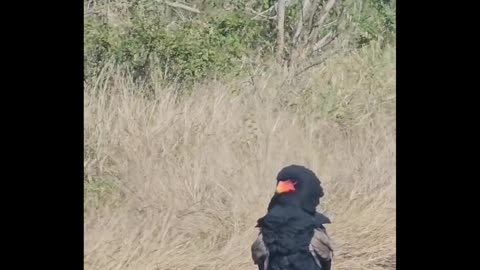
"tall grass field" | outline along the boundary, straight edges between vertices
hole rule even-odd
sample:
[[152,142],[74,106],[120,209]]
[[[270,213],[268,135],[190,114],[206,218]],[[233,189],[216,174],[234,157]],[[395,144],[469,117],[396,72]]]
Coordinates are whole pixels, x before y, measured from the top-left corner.
[[394,45],[373,41],[356,49],[340,50],[323,63],[295,76],[276,64],[252,66],[249,74],[217,76],[197,81],[188,86],[189,91],[178,91],[184,86],[174,81],[167,82],[153,75],[148,83],[149,95],[144,95],[146,84],[139,83],[134,74],[106,60],[95,75],[85,80],[84,103],[84,268],[90,270],[257,270],[250,256],[250,247],[257,235],[256,220],[264,215],[276,184],[276,174],[285,166],[293,164],[303,165],[314,171],[320,179],[325,192],[318,209],[333,221],[326,226],[334,244],[333,270],[367,270],[396,269],[396,127],[396,58]]

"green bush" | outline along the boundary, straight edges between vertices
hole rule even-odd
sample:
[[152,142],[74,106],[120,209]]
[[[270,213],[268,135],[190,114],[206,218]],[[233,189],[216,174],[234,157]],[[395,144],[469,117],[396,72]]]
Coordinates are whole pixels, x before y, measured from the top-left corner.
[[261,23],[237,12],[221,16],[212,17],[205,21],[197,19],[177,23],[175,30],[169,30],[166,24],[152,17],[138,16],[133,17],[130,25],[123,27],[114,27],[98,20],[90,20],[85,22],[85,59],[86,75],[92,76],[98,72],[102,62],[112,60],[115,64],[127,66],[139,78],[145,77],[151,67],[160,68],[167,80],[175,79],[185,82],[201,79],[218,72],[226,72],[234,70],[240,65],[242,57],[255,50],[268,45],[268,41],[264,37],[266,32]]
[[[201,14],[172,15],[165,12],[165,7],[152,0],[138,0],[131,3],[125,9],[125,3],[96,1],[95,11],[85,17],[84,29],[85,35],[84,71],[86,79],[96,76],[107,62],[120,66],[134,74],[135,79],[143,80],[153,74],[167,81],[173,80],[183,83],[190,83],[216,74],[221,75],[231,72],[238,74],[241,70],[243,59],[259,52],[272,52],[276,42],[276,20],[255,20],[246,7],[258,10],[265,10],[275,4],[275,0],[239,1],[195,1],[206,11]],[[373,41],[379,41],[385,44],[393,40],[395,33],[395,7],[390,0],[368,0],[362,1],[350,0],[338,3],[326,23],[321,35],[338,30],[350,47],[361,47]],[[285,24],[286,44],[292,46],[292,38],[302,7],[297,1],[287,9]],[[344,29],[334,26],[343,20]]]
[[396,29],[396,13],[394,4],[389,0],[367,0],[360,17],[359,24],[361,32],[357,39],[358,45],[362,46],[371,42],[372,41],[379,41],[385,43],[389,41],[394,37]]

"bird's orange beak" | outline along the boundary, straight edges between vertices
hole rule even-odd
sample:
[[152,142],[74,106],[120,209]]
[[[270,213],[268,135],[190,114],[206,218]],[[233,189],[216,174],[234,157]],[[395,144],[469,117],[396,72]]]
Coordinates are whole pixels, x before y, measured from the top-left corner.
[[277,185],[276,192],[280,194],[285,193],[291,192],[295,191],[295,184],[290,180],[287,180],[283,181],[279,181]]

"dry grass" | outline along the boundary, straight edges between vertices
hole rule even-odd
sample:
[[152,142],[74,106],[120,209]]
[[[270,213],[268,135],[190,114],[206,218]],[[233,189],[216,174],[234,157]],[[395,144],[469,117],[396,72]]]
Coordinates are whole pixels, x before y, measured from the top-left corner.
[[198,86],[190,97],[179,98],[167,87],[157,86],[155,99],[147,100],[130,93],[138,89],[129,78],[108,70],[96,81],[85,86],[85,222],[84,263],[87,270],[126,269],[206,269],[256,269],[250,258],[250,246],[256,235],[255,221],[264,214],[275,184],[276,173],[287,164],[303,164],[314,170],[321,178],[326,194],[319,208],[334,221],[327,228],[336,244],[334,269],[395,269],[395,47],[382,52],[373,46],[363,50],[334,58],[325,65],[305,73],[293,86],[280,88],[281,74],[270,70],[255,77],[256,92],[248,79],[228,83],[214,82]]

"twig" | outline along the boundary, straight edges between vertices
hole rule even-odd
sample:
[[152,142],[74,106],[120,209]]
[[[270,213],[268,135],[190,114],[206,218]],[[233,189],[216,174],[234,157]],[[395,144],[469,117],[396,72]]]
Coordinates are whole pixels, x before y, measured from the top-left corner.
[[312,64],[308,66],[302,70],[294,74],[294,78],[295,77],[303,73],[316,66],[323,64],[327,59],[327,57],[324,58],[319,61]]
[[329,0],[325,6],[324,13],[320,18],[319,21],[319,28],[321,28],[328,15],[328,14],[335,4],[336,2],[336,0]]
[[340,51],[341,50],[337,50],[333,52],[328,56],[323,57],[322,59],[317,62],[314,63],[308,66],[302,70],[296,73],[294,76],[295,77],[314,67],[322,64],[330,57],[334,55]]
[[334,32],[329,32],[328,34],[323,37],[320,41],[315,44],[311,53],[321,50],[331,43],[332,42],[338,37],[338,33],[334,34],[331,34]]
[[201,11],[195,8],[190,7],[186,5],[177,2],[163,1],[159,1],[171,7],[178,8],[188,11],[192,12],[193,13],[197,13],[197,14],[201,13]]
[[304,21],[305,23],[305,18],[307,18],[309,17],[307,13],[309,12],[311,8],[311,4],[310,0],[304,0],[302,3],[302,12],[297,24],[297,27],[294,35],[293,40],[294,45],[296,45],[303,29]]
[[263,11],[259,12],[256,11],[251,8],[248,8],[246,9],[256,15],[253,19],[256,19],[257,16],[260,17],[267,19],[272,19],[276,18],[276,15],[268,17],[270,16],[264,15],[271,12],[275,7],[276,6],[271,6],[271,7]]
[[317,24],[318,26],[316,29],[316,31],[313,31],[310,36],[310,40],[314,40],[315,39],[318,32],[321,31],[322,28],[325,21],[328,16],[330,11],[334,6],[336,2],[336,0],[328,0],[328,1],[326,4],[322,14]]

